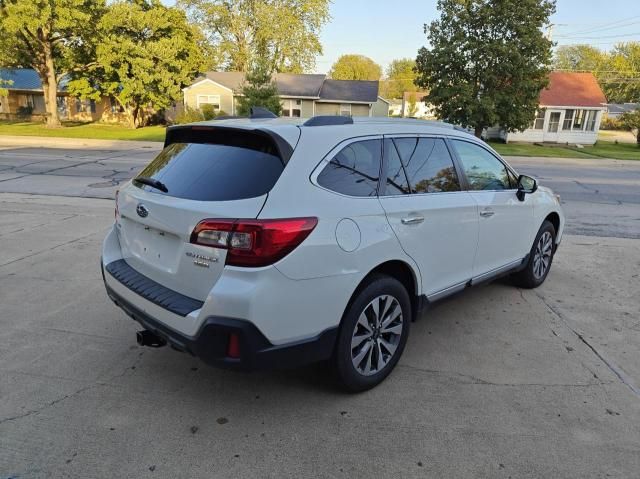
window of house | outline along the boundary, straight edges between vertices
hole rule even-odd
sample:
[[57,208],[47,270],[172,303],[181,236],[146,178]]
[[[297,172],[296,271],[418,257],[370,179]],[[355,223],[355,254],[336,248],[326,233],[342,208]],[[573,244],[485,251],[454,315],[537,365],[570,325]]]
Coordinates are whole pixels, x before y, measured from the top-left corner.
[[95,100],[85,99],[76,98],[76,112],[81,113],[87,112],[94,113],[96,112],[96,104]]
[[572,129],[572,125],[575,113],[575,110],[571,109],[567,109],[565,112],[565,115],[563,123],[562,130],[570,130]]
[[124,107],[120,104],[118,102],[114,97],[109,97],[110,110],[112,114],[124,113]]
[[[395,138],[393,142],[405,172],[412,193],[433,193],[455,191],[460,191],[459,182],[452,159],[443,139],[437,138]],[[394,194],[392,189],[387,188],[387,194]],[[388,168],[388,175],[394,173],[393,169]],[[389,184],[389,176],[386,183]]]
[[536,116],[534,122],[533,128],[537,130],[541,130],[543,129],[546,110],[546,109],[542,108],[542,109],[537,110]]
[[597,110],[589,110],[588,112],[587,110],[586,123],[585,121],[586,127],[586,131],[594,131],[597,117]]
[[340,116],[352,116],[351,104],[341,104],[340,107]]
[[346,195],[360,197],[367,197],[376,196],[381,164],[381,140],[364,140],[351,143],[338,152],[324,168],[317,178],[318,184],[330,190]]
[[203,104],[209,104],[213,105],[214,110],[219,111],[220,109],[220,95],[197,95],[196,101],[198,110]]
[[56,99],[56,103],[57,109],[58,112],[61,117],[66,117],[68,112],[67,111],[67,104],[66,99],[67,98],[58,96]]
[[576,110],[576,113],[574,117],[573,126],[573,130],[584,130],[585,110]]
[[301,117],[301,110],[302,100],[296,99],[282,100],[282,112],[281,116],[286,117]]
[[452,140],[461,162],[468,181],[470,190],[479,191],[483,190],[487,191],[513,189],[517,186],[511,184],[513,175],[510,175],[505,165],[488,151],[478,145],[468,142],[460,140]]

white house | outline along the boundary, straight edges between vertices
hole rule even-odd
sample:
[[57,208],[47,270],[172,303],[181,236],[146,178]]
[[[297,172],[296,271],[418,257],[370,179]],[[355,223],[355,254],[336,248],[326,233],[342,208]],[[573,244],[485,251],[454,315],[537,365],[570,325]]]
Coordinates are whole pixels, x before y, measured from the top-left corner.
[[562,143],[592,145],[597,141],[598,131],[603,114],[606,110],[606,98],[592,73],[551,72],[548,87],[540,92],[539,108],[531,127],[522,132],[507,132],[498,128],[490,128],[487,135],[490,138],[500,138],[508,142],[535,142]]

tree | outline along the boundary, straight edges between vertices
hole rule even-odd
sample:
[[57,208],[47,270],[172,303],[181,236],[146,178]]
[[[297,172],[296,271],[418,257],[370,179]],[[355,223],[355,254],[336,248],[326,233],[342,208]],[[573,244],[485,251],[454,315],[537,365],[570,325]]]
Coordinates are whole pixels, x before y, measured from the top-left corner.
[[329,75],[332,79],[341,80],[379,80],[382,74],[382,68],[370,58],[363,55],[351,54],[347,54],[339,57],[330,70]]
[[416,65],[418,76],[415,84],[429,91],[424,101],[433,105],[437,116],[447,121],[474,129],[475,135],[479,137],[485,127],[499,124],[508,131],[524,130],[531,125],[538,105],[539,92],[547,85],[552,42],[544,36],[541,30],[555,10],[554,0],[438,0],[438,7],[441,17],[424,28],[431,47],[423,47],[419,50]]
[[57,109],[57,98],[58,84],[63,77],[71,72],[85,68],[88,59],[85,54],[86,38],[90,37],[104,8],[104,0],[0,0],[0,65],[33,68],[38,74],[42,83],[48,127],[60,127],[60,122]]
[[557,48],[553,60],[553,68],[556,70],[579,71],[584,71],[595,72],[602,69],[607,62],[607,55],[597,48],[589,45],[562,45]]
[[601,72],[595,74],[602,85],[606,96],[609,102],[616,103],[633,102],[640,102],[640,42],[617,43],[608,55],[607,72]]
[[238,114],[241,116],[248,116],[252,107],[261,107],[266,109],[279,116],[282,109],[277,87],[268,68],[264,62],[258,62],[254,66],[246,75],[245,80],[241,88],[242,96],[238,98]]
[[561,70],[592,72],[596,77],[603,90],[608,101],[613,103],[640,102],[640,81],[638,80],[640,68],[640,42],[617,43],[610,52],[602,51],[594,47],[585,45],[562,46],[557,49],[554,59],[554,68]]
[[408,98],[408,106],[407,115],[411,118],[416,116],[418,110],[416,94],[411,92]]
[[196,75],[208,65],[204,38],[196,27],[189,24],[185,14],[177,8],[164,6],[159,0],[120,0],[111,4],[97,26],[101,38],[95,47],[95,65],[90,71],[77,74],[69,84],[70,92],[82,97],[95,99],[104,96],[112,96],[124,109],[130,118],[131,126],[136,127],[144,124],[147,107],[159,110],[168,107],[181,96],[181,89],[192,82]]
[[414,82],[416,78],[416,72],[414,71],[416,64],[415,60],[407,58],[393,60],[388,66],[385,79],[381,81],[381,96],[385,98],[401,98],[404,92],[408,91],[412,91],[416,89]]
[[247,72],[256,61],[264,61],[270,71],[300,73],[314,69],[316,56],[322,54],[322,48],[319,37],[322,26],[330,19],[329,10],[329,0],[179,0],[178,5],[186,10],[191,20],[200,26],[207,35],[209,42],[217,48],[223,67],[230,71],[238,71]]
[[624,113],[620,118],[620,124],[626,129],[631,131],[635,130],[636,138],[638,147],[640,147],[640,110],[636,110],[636,111]]

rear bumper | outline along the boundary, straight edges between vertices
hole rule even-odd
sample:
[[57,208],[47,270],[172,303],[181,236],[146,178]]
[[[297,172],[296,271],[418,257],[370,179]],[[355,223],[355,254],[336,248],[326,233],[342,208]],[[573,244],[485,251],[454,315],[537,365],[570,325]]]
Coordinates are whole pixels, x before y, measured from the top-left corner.
[[[198,357],[208,364],[219,367],[246,370],[255,370],[289,368],[329,359],[332,354],[338,331],[337,327],[327,329],[315,337],[286,344],[274,345],[267,339],[253,323],[241,319],[211,316],[205,318],[195,337],[187,336],[172,329],[138,308],[111,288],[105,281],[105,287],[108,295],[120,308],[145,329],[150,331],[162,338],[175,349]],[[240,342],[240,359],[227,357],[227,346],[230,334],[237,334]],[[110,274],[103,269],[103,275]]]

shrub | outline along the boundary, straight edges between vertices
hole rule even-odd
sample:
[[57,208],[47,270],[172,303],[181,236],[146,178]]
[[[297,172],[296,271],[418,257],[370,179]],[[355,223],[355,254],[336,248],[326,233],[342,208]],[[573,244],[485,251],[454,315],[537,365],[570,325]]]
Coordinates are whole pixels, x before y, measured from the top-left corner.
[[600,129],[605,130],[623,130],[624,128],[620,123],[618,119],[610,117],[604,117],[601,122]]
[[213,120],[216,116],[216,112],[214,106],[211,104],[203,104],[200,108],[204,120]]
[[26,106],[20,106],[17,110],[17,115],[20,117],[24,117],[31,116],[33,112],[33,107],[28,105]]
[[216,117],[220,117],[227,116],[229,115],[223,110],[219,110],[217,113]]
[[189,107],[185,107],[185,109],[176,115],[175,122],[177,124],[182,124],[196,122],[204,120],[203,112],[198,109],[194,109]]

